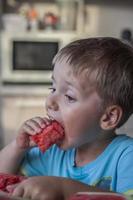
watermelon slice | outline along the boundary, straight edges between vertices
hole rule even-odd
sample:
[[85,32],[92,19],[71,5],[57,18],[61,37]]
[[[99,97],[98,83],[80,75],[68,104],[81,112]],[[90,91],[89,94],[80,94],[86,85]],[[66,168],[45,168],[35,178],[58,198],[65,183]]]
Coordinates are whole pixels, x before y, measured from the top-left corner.
[[9,192],[10,191],[5,188],[9,185],[10,185],[19,183],[26,179],[26,177],[17,175],[6,174],[4,173],[0,173],[0,190],[5,192]]
[[77,193],[68,199],[69,200],[128,200],[125,195],[115,193],[107,192],[81,192]]
[[52,123],[50,124],[45,128],[44,129],[41,133],[31,136],[31,138],[38,146],[43,153],[50,147],[58,141],[63,139],[64,135],[64,129],[58,122],[54,120],[55,121],[50,122]]

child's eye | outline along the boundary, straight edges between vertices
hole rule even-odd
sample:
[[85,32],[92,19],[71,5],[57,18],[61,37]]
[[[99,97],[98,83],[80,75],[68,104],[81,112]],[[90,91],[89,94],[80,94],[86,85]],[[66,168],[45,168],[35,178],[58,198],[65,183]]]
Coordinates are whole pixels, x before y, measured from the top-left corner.
[[65,98],[70,102],[75,102],[76,100],[76,99],[68,95],[65,95]]
[[50,93],[53,93],[57,90],[53,87],[51,87],[48,89],[52,92]]

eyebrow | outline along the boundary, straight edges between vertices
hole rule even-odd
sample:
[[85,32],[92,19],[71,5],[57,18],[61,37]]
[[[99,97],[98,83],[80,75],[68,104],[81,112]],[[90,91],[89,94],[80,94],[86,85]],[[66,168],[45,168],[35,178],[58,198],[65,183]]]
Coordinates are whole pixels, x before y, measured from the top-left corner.
[[[71,82],[67,81],[64,82],[70,86],[73,86]],[[51,78],[56,84],[56,81],[53,74],[52,74]]]

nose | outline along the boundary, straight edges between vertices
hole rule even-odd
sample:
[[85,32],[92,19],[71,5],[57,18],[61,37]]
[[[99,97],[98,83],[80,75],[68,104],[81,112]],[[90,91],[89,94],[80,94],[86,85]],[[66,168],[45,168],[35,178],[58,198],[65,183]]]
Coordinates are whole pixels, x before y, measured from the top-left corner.
[[57,96],[53,94],[52,94],[48,96],[46,100],[46,108],[47,110],[58,111],[59,108],[58,103]]

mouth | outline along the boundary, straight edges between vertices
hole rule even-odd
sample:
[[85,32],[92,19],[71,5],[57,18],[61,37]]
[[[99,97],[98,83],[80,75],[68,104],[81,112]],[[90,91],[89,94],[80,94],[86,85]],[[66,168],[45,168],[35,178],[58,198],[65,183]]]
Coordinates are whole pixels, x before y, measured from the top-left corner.
[[61,144],[63,144],[65,139],[66,139],[66,136],[65,127],[62,121],[55,118],[48,113],[47,114],[48,119],[52,122],[52,121],[56,121],[60,124],[64,131],[64,136],[60,141],[59,139],[56,143],[58,147],[59,145],[59,147],[63,145]]
[[47,113],[47,115],[46,115],[49,120],[52,121],[57,121],[63,128],[64,130],[64,126],[61,120],[58,120],[53,117]]
[[54,121],[55,119],[51,116],[48,114],[46,116],[50,121]]

